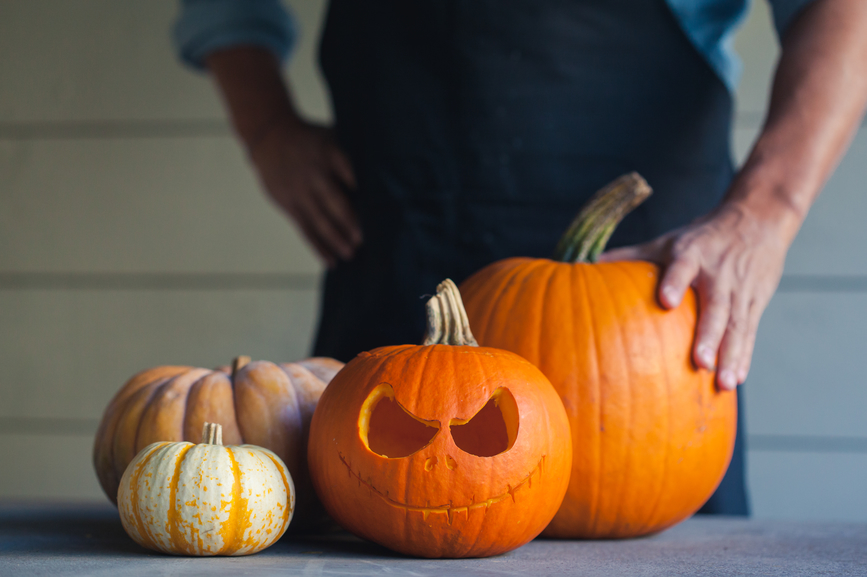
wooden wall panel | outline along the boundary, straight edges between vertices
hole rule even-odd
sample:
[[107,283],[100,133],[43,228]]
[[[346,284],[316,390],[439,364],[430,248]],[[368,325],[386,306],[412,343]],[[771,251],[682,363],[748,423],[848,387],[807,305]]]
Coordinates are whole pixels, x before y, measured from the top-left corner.
[[[177,12],[178,0],[149,0],[145,2],[118,2],[110,0],[4,0],[0,5],[0,117],[0,133],[4,128],[45,129],[46,122],[77,126],[84,122],[104,122],[121,129],[130,121],[153,122],[202,120],[221,121],[224,116],[221,104],[207,77],[184,69],[177,59],[171,40],[171,31]],[[287,3],[297,18],[301,33],[294,57],[287,71],[292,80],[295,96],[302,109],[314,118],[330,118],[330,108],[314,58],[325,6],[324,0],[295,0]]]
[[287,217],[273,206],[260,189],[239,147],[228,137],[203,137],[199,138],[77,139],[21,141],[0,141],[0,261],[0,273],[42,272],[109,273],[202,273],[287,273],[316,276],[322,268]]
[[779,54],[779,44],[770,13],[768,0],[753,0],[750,11],[735,40],[735,49],[742,60],[743,70],[736,96],[736,102],[739,115],[738,124],[759,127],[767,106],[772,77]]
[[0,480],[0,499],[5,500],[91,501],[106,502],[106,498],[99,485],[91,462],[92,436],[70,435],[18,434],[0,433],[0,459],[5,465]]
[[176,364],[209,367],[230,363],[235,356],[244,354],[260,360],[291,361],[309,356],[318,302],[316,290],[274,290],[270,291],[232,290],[58,290],[54,291],[26,290],[22,291],[0,291],[0,407],[0,431],[5,418],[36,418],[30,426],[50,431],[59,419],[83,420],[82,430],[87,430],[87,423],[99,419],[110,398],[129,377],[141,370],[155,365]]
[[[867,214],[867,196],[864,192],[867,179],[867,128],[861,128],[847,153],[814,204],[790,250],[786,263],[785,274],[799,276],[861,277],[867,274],[867,254],[862,248],[867,245],[867,229],[862,222]],[[733,140],[738,159],[745,156],[758,131],[754,129],[735,129]],[[843,278],[839,281],[852,283],[852,279]],[[833,283],[835,279],[831,278],[827,281]]]
[[748,474],[754,516],[758,518],[802,520],[839,520],[863,523],[867,517],[867,493],[863,490],[867,482],[867,452],[856,453],[836,452],[832,453],[751,451],[748,462]]
[[774,298],[760,324],[753,365],[746,387],[748,429],[751,434],[862,437],[867,441],[867,381],[861,364],[867,339],[867,292],[851,293],[782,293]]

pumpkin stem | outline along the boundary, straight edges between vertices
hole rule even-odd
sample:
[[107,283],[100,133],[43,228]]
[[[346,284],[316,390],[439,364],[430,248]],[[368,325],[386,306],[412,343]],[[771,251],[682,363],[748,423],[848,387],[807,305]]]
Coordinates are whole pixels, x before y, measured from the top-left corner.
[[251,357],[242,355],[235,358],[232,365],[232,380],[234,380],[238,371],[245,366],[251,362]]
[[437,294],[430,298],[426,305],[427,315],[427,331],[423,345],[442,344],[460,346],[479,346],[471,331],[467,315],[458,288],[452,280],[446,279],[437,286]]
[[222,425],[215,423],[211,423],[205,422],[203,428],[201,444],[211,444],[222,445]]
[[633,172],[620,177],[599,190],[583,207],[559,242],[555,250],[554,259],[563,262],[595,262],[604,249],[612,233],[623,218],[646,199],[652,192],[651,186],[637,173]]

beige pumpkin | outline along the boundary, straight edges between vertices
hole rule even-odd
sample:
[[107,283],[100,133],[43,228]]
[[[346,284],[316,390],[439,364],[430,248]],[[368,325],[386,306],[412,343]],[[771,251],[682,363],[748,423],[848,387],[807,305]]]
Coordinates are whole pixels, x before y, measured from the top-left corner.
[[325,515],[310,484],[307,468],[307,435],[314,408],[327,383],[343,367],[343,363],[330,358],[314,358],[292,363],[278,364],[266,361],[252,361],[248,356],[237,357],[232,367],[223,367],[213,370],[183,366],[160,366],[138,373],[121,388],[106,408],[95,438],[94,463],[98,479],[107,496],[114,502],[118,492],[118,483],[127,466],[140,451],[155,442],[198,442],[204,421],[221,423],[227,445],[250,444],[266,448],[276,453],[289,469],[300,494],[293,531],[320,524]]
[[151,444],[139,453],[124,472],[117,494],[118,507],[123,527],[132,539],[144,547],[170,554],[203,556],[252,554],[267,548],[284,534],[293,516],[296,492],[291,477],[285,465],[273,452],[253,445],[223,446],[221,425],[205,423],[201,445],[185,442],[159,442]]

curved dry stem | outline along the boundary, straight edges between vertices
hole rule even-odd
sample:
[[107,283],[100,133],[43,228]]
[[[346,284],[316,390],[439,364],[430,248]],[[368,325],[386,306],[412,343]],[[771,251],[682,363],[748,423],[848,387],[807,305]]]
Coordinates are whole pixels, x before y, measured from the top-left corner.
[[233,382],[235,378],[238,371],[245,366],[251,362],[251,357],[244,355],[236,357],[233,361],[231,375]]
[[436,294],[427,302],[427,331],[423,345],[443,344],[461,346],[479,346],[471,331],[467,315],[458,288],[452,280],[446,279],[438,285]]
[[559,242],[555,250],[554,259],[563,262],[594,262],[603,251],[612,233],[623,218],[651,195],[652,189],[638,173],[633,172],[622,176],[607,185],[596,193],[581,210]]

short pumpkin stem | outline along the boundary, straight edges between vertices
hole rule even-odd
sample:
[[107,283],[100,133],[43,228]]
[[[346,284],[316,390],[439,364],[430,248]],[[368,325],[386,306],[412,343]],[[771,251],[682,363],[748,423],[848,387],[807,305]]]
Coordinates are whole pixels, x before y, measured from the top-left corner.
[[201,444],[207,444],[222,445],[222,427],[220,424],[204,422]]
[[479,346],[471,331],[466,311],[464,307],[458,287],[450,279],[446,279],[437,286],[437,294],[430,298],[426,305],[427,315],[427,331],[423,345],[442,344],[460,346]]
[[233,380],[234,380],[238,371],[245,366],[251,362],[251,357],[242,355],[235,358],[232,365],[232,370],[231,375]]
[[565,262],[594,262],[604,250],[609,239],[616,227],[625,216],[644,201],[652,192],[651,186],[637,173],[633,172],[622,176],[607,185],[596,193],[581,210],[559,242],[555,251],[554,260]]

